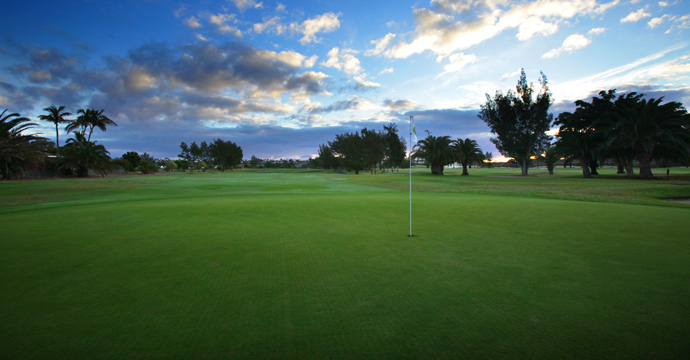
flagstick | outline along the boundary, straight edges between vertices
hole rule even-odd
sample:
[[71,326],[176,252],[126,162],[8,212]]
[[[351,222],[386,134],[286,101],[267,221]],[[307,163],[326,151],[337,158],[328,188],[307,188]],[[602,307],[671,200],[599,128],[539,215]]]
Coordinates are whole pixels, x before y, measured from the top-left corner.
[[410,210],[409,212],[410,220],[409,224],[410,228],[409,237],[412,237],[412,181],[411,172],[412,164],[411,159],[412,153],[411,155],[412,149],[412,128],[413,116],[410,116],[410,140],[409,163],[409,204]]

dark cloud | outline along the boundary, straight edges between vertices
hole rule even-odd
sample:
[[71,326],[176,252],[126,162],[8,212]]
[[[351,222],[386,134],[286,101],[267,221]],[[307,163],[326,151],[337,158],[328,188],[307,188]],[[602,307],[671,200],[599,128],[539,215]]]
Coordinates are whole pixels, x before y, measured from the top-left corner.
[[356,96],[352,98],[347,100],[337,101],[326,107],[317,107],[309,109],[308,112],[311,114],[317,114],[328,113],[336,111],[356,110],[361,107],[363,103],[363,99]]

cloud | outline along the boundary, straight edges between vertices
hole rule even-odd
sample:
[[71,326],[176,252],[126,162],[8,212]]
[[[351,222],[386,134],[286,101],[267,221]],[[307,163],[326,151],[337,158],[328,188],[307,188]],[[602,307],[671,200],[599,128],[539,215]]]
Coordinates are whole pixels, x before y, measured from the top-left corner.
[[393,73],[394,71],[395,70],[391,67],[386,67],[388,68],[385,68],[378,73],[378,75],[380,75],[388,73]]
[[273,31],[274,33],[279,35],[285,33],[289,28],[288,26],[280,23],[280,17],[276,16],[270,18],[264,19],[264,23],[254,23],[253,28],[254,32],[260,34],[266,31]]
[[664,15],[661,17],[657,17],[653,18],[647,23],[649,28],[652,29],[653,29],[662,24],[666,20],[671,16],[667,15]]
[[360,61],[354,55],[357,51],[350,49],[339,49],[338,47],[334,47],[327,53],[328,59],[322,63],[323,66],[338,69],[350,75],[356,75],[363,72]]
[[589,32],[588,30],[587,36],[598,35],[599,35],[606,31],[607,29],[602,27],[598,27],[596,28],[592,28]]
[[652,15],[646,12],[646,7],[638,10],[634,12],[629,13],[628,15],[620,20],[621,23],[634,22],[636,22],[646,17],[650,17]]
[[576,33],[569,36],[564,40],[560,48],[553,49],[542,55],[541,59],[549,59],[557,57],[562,53],[572,53],[587,46],[591,43],[591,40],[581,34]]
[[229,24],[231,23],[236,24],[238,21],[235,14],[217,13],[219,14],[209,14],[209,22],[215,26],[218,33],[225,35],[232,35],[238,37],[242,37],[242,32],[234,25]]
[[521,69],[517,69],[517,70],[511,73],[507,73],[501,76],[502,80],[504,80],[517,77],[521,73]]
[[419,104],[413,101],[404,99],[400,100],[396,100],[386,99],[383,103],[384,108],[386,108],[390,111],[394,111],[396,112],[405,110],[409,110],[421,107]]
[[684,55],[663,61],[669,54],[684,48],[686,46],[678,46],[658,52],[617,67],[585,77],[552,85],[551,89],[555,97],[561,102],[574,101],[586,97],[594,89],[602,90],[611,89],[622,89],[647,86],[663,90],[681,90],[690,92],[690,88],[678,80],[687,78],[690,73],[690,55]]
[[665,23],[671,24],[669,28],[665,33],[667,34],[677,29],[686,29],[690,28],[690,14],[682,16],[676,15],[665,14],[661,16],[650,19],[647,24],[650,29],[653,29]]
[[340,23],[338,19],[339,15],[329,12],[307,20],[298,25],[295,23],[291,24],[291,28],[300,33],[304,36],[300,39],[300,43],[307,44],[317,41],[316,35],[319,33],[328,33],[336,30],[340,27]]
[[302,109],[307,111],[311,114],[319,114],[328,113],[336,111],[351,111],[365,108],[371,106],[370,101],[361,97],[354,95],[350,99],[346,100],[337,101],[326,107],[323,107],[319,104],[307,105]]
[[374,49],[367,50],[365,53],[366,56],[378,55],[382,54],[386,49],[392,40],[396,35],[389,32],[387,35],[380,39],[376,40],[371,40],[370,43],[374,45]]
[[[458,54],[453,54],[448,57],[448,64],[444,65],[444,72],[438,76],[449,73],[454,72],[459,72],[463,70],[465,66],[478,61],[479,60],[476,55],[472,54],[467,55],[463,53],[456,53]],[[437,58],[437,62],[439,62],[444,58],[442,57]]]
[[261,8],[263,7],[263,3],[254,1],[255,0],[231,0],[235,5],[238,9],[243,11],[250,8]]
[[191,16],[188,18],[183,22],[187,25],[186,26],[192,29],[198,28],[201,27],[201,24],[196,17],[192,16]]
[[[448,56],[486,41],[509,29],[517,29],[517,38],[522,42],[536,36],[546,36],[554,34],[562,22],[577,16],[600,14],[618,3],[618,1],[602,4],[587,0],[568,1],[562,0],[544,0],[530,3],[499,1],[464,1],[434,0],[430,9],[420,8],[413,10],[415,29],[409,41],[402,40],[391,45],[394,34],[389,34],[385,37],[374,42],[375,48],[368,51],[366,55],[382,55],[392,58],[403,58],[429,51],[438,55]],[[459,19],[455,17],[456,12],[460,14]]]
[[318,33],[327,33],[335,31],[340,27],[340,23],[338,19],[339,14],[329,12],[304,21],[302,23],[294,22],[288,24],[282,23],[279,16],[268,17],[263,19],[263,22],[253,24],[253,31],[259,34],[266,32],[271,32],[278,35],[287,33],[294,34],[301,34],[300,43],[305,45],[311,43],[319,41],[317,37]]
[[368,90],[373,88],[377,88],[381,86],[381,84],[374,82],[366,80],[363,75],[359,75],[353,77],[356,83],[355,89],[358,90]]

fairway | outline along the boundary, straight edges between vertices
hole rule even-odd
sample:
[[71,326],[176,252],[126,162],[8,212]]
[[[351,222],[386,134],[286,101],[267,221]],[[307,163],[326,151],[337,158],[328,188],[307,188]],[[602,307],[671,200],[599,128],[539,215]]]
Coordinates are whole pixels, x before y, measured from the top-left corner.
[[515,170],[475,169],[468,178],[449,168],[447,176],[433,177],[420,168],[413,176],[413,234],[409,239],[407,173],[344,175],[323,171],[248,171],[0,183],[0,359],[117,359],[121,358],[290,359],[389,359],[534,358],[543,359],[626,358],[687,359],[690,355],[690,245],[688,231],[690,205],[668,202],[660,198],[690,197],[689,172],[683,168],[671,182],[621,180],[605,170],[602,179],[582,180],[573,168],[552,177],[535,172],[528,178],[513,178]]

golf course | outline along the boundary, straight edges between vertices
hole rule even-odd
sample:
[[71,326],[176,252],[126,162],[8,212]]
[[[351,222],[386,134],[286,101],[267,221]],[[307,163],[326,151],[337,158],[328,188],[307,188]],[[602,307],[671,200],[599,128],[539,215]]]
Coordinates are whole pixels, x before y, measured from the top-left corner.
[[406,171],[356,175],[323,170],[265,169],[2,182],[0,188],[0,359],[664,359],[690,359],[690,203],[667,199],[690,199],[690,168],[672,168],[667,182],[665,169],[653,169],[658,180],[629,179],[610,168],[591,179],[583,179],[581,170],[557,168],[553,177],[544,169],[530,169],[529,176],[520,176],[520,169],[470,168],[470,176],[461,176],[461,169],[446,169],[444,176],[432,175],[426,167],[416,167],[412,174],[412,238],[410,234],[410,176]]

